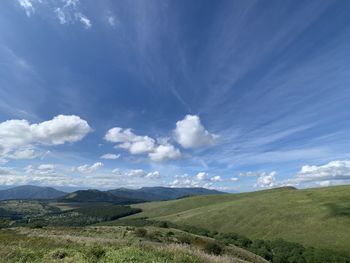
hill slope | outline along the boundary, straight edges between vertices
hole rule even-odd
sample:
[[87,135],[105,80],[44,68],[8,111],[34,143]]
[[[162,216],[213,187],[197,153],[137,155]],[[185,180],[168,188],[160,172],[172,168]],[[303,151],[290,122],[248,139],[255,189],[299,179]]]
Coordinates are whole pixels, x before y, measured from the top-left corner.
[[95,189],[92,189],[88,190],[80,190],[70,193],[63,197],[58,200],[61,202],[107,202],[121,204],[126,204],[137,203],[143,201],[125,197],[118,197],[108,192],[96,190]]
[[[109,262],[122,263],[126,262],[141,263],[220,263],[269,263],[266,260],[248,251],[231,245],[225,246],[222,255],[211,255],[204,248],[205,244],[212,243],[211,239],[204,237],[191,235],[175,229],[148,228],[142,229],[131,227],[95,227],[65,228],[13,228],[8,230],[0,231],[0,251],[2,255],[0,262],[12,263],[23,262],[74,262],[78,263],[87,262]],[[195,246],[185,245],[180,241],[185,238],[198,241],[202,241]],[[140,233],[145,233],[141,237]]]
[[350,248],[350,186],[339,186],[325,188],[298,190],[286,188],[269,190],[249,193],[191,197],[178,200],[133,205],[145,211],[132,217],[147,217],[157,220],[166,220],[181,224],[193,225],[222,232],[233,232],[248,236],[253,239],[271,239],[282,238],[309,246],[328,248],[346,251]]
[[225,194],[219,191],[202,188],[181,188],[159,187],[144,187],[139,189],[133,189],[121,188],[107,191],[118,197],[130,198],[148,201],[156,201],[171,200],[181,198],[187,196],[202,195]]
[[65,195],[66,193],[55,189],[50,187],[43,187],[28,185],[23,185],[25,186],[20,186],[0,191],[0,200],[21,199],[52,199],[60,197]]

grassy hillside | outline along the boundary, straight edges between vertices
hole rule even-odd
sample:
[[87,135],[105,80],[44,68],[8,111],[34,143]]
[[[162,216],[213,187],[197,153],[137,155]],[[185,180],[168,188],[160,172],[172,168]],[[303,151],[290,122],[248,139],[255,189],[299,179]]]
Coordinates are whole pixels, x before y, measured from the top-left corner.
[[[164,229],[152,227],[141,228],[129,227],[94,227],[72,228],[66,227],[64,228],[41,228],[37,229],[23,228],[16,228],[0,230],[0,262],[4,262],[8,263],[15,262],[38,262],[78,262],[95,263],[101,262],[110,263],[122,263],[126,262],[141,263],[240,263],[248,262],[259,263],[268,262],[252,253],[236,247],[221,245],[222,250],[219,255],[211,254],[206,248],[208,244],[215,242],[209,238],[192,235],[175,229]],[[189,239],[197,242],[192,247],[184,242]]]
[[301,190],[297,190],[286,188],[239,194],[208,196],[199,196],[164,202],[154,202],[134,205],[133,207],[140,208],[145,211],[131,217],[148,217],[155,220],[169,221],[179,224],[193,225],[221,232],[233,232],[248,236],[253,239],[272,239],[281,238],[306,245],[337,250],[348,251],[350,247],[350,186],[339,186],[335,187]]

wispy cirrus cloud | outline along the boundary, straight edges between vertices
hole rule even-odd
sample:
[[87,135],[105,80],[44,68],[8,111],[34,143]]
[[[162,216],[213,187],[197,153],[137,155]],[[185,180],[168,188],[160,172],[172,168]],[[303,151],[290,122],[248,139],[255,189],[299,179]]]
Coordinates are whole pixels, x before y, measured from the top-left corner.
[[[89,29],[92,27],[92,23],[90,19],[84,14],[80,10],[80,4],[81,4],[79,0],[74,0],[52,1],[30,0],[18,0],[18,2],[21,7],[25,12],[28,17],[30,17],[37,13],[40,15],[40,12],[53,12],[57,18],[60,24],[65,25],[69,24],[73,24],[79,21],[83,25],[85,29]],[[43,9],[38,12],[36,12],[36,8],[41,7]]]

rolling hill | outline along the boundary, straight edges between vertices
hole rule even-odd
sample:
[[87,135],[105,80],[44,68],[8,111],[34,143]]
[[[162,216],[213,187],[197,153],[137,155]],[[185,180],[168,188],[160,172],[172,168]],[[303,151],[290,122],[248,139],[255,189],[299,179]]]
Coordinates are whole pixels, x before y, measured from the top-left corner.
[[145,200],[139,200],[126,197],[119,197],[114,195],[109,192],[101,191],[93,189],[88,189],[90,190],[79,190],[68,194],[57,200],[60,202],[105,202],[119,204],[125,204],[138,203],[143,201]]
[[121,188],[107,191],[111,193],[116,196],[125,198],[129,198],[147,201],[156,201],[171,200],[181,198],[188,196],[198,195],[202,195],[225,194],[219,191],[203,188],[181,188],[159,187],[144,187],[139,189],[133,189]]
[[43,187],[28,185],[23,185],[25,186],[20,186],[0,191],[0,200],[21,199],[53,199],[61,197],[65,195],[66,195],[66,193],[55,189],[50,187]]
[[247,236],[252,239],[271,239],[282,238],[286,240],[300,243],[306,246],[312,246],[343,251],[348,251],[350,247],[350,186],[337,186],[333,187],[299,190],[288,188],[282,188],[248,193],[190,197],[184,199],[161,202],[154,202],[134,205],[133,207],[140,208],[144,211],[131,217],[148,217],[154,220],[170,221],[179,224],[191,225],[225,233],[234,232]]

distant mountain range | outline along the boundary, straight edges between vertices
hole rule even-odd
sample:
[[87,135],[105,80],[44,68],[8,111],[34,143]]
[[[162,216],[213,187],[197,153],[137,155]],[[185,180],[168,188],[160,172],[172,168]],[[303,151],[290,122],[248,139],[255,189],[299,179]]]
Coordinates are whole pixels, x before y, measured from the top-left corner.
[[145,187],[138,189],[132,189],[122,188],[105,191],[101,191],[93,189],[87,190],[80,190],[70,193],[59,191],[51,187],[44,187],[28,185],[20,186],[4,190],[0,190],[0,200],[23,199],[56,199],[63,202],[107,202],[123,204],[139,203],[141,202],[170,200],[177,199],[189,196],[202,195],[223,194],[223,192],[202,188],[181,188],[159,187]]
[[57,190],[51,187],[42,187],[30,185],[23,185],[25,186],[20,186],[8,189],[2,190],[0,192],[0,200],[21,199],[53,199],[61,197],[67,194],[67,193]]
[[114,195],[120,197],[136,199],[147,201],[158,201],[171,200],[186,197],[188,196],[201,195],[223,194],[224,193],[216,190],[212,190],[204,188],[180,188],[158,187],[145,187],[138,189],[133,189],[121,188],[107,191]]

